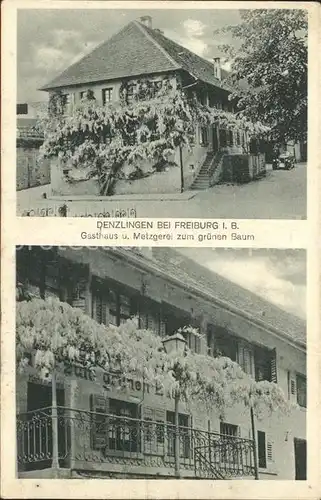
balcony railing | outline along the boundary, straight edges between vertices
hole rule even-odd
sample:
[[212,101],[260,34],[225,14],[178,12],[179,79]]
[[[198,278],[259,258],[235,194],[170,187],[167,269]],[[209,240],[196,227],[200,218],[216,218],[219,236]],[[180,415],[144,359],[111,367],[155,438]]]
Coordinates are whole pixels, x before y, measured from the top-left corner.
[[[151,468],[166,469],[166,475],[174,476],[176,432],[174,424],[158,421],[152,421],[73,409],[58,406],[57,416],[53,417],[51,407],[17,415],[17,458],[19,470],[24,471],[49,468],[54,459],[58,460],[60,467],[76,470],[96,469],[101,472],[116,464],[125,465],[148,475]],[[182,477],[195,477],[207,479],[226,479],[232,477],[254,476],[254,465],[253,442],[250,440],[187,427],[180,426],[178,430],[179,434],[179,466],[182,471]],[[53,439],[58,441],[58,457],[53,457]],[[54,436],[54,429],[57,429],[57,436]]]

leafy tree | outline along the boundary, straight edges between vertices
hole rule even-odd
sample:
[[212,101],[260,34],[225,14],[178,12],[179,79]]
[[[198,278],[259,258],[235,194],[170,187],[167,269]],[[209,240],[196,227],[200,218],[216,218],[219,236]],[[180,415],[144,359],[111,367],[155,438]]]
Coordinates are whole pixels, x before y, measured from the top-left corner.
[[225,44],[222,48],[231,64],[231,83],[240,85],[234,96],[238,96],[238,106],[240,110],[240,115],[250,120],[258,120],[270,127],[270,138],[277,144],[283,144],[292,141],[305,141],[307,134],[307,11],[299,9],[254,9],[241,11],[241,23],[234,26],[229,26],[221,31],[232,35],[235,46]]
[[165,79],[162,87],[155,89],[147,81],[137,85],[136,92],[129,101],[129,84],[123,84],[120,101],[116,103],[108,103],[104,106],[88,95],[84,97],[79,105],[69,115],[64,113],[65,105],[63,95],[52,94],[48,116],[41,122],[45,133],[45,139],[41,153],[46,157],[58,157],[73,169],[69,171],[68,176],[70,183],[79,177],[79,172],[85,178],[96,178],[102,195],[112,194],[114,183],[123,176],[123,168],[125,164],[133,165],[138,170],[140,161],[149,160],[156,171],[173,164],[173,156],[178,148],[186,147],[190,149],[194,145],[196,125],[220,124],[223,128],[245,130],[251,135],[255,135],[266,129],[259,123],[253,123],[241,117],[237,118],[234,114],[201,104],[195,97],[186,93],[181,88],[173,89]]

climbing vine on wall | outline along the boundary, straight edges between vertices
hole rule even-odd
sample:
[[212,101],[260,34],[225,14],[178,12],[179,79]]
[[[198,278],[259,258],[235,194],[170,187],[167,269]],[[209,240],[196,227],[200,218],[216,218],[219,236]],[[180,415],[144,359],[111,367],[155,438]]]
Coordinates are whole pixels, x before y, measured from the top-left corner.
[[141,161],[148,160],[156,171],[173,164],[173,157],[178,148],[183,147],[191,149],[194,143],[197,124],[201,126],[219,124],[225,128],[247,130],[250,135],[256,135],[267,130],[260,124],[254,124],[246,121],[229,112],[206,106],[194,98],[189,98],[181,88],[174,89],[168,79],[160,81],[137,80],[134,85],[130,82],[123,82],[120,89],[120,101],[102,105],[87,94],[70,113],[65,113],[66,103],[62,94],[53,95],[49,104],[49,112],[43,123],[45,138],[41,153],[46,157],[58,157],[67,165],[75,170],[84,172],[86,178],[95,178],[98,182],[101,195],[112,194],[114,183],[123,176],[123,168],[125,164],[138,168]]

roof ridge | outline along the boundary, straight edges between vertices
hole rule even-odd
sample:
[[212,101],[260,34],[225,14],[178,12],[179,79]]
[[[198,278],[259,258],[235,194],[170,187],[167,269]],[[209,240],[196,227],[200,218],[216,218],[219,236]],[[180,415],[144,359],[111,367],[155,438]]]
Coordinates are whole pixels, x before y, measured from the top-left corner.
[[176,69],[183,69],[181,64],[178,63],[174,58],[170,56],[166,50],[157,42],[150,33],[148,33],[143,24],[136,20],[132,21],[149,40],[153,42],[153,43],[167,58],[172,64],[178,68]]
[[[200,268],[205,274],[209,273],[230,284],[235,288],[239,289],[243,291],[249,295],[254,296],[263,304],[267,305],[294,319],[299,321],[306,325],[306,319],[291,312],[283,308],[262,296],[232,280],[211,269],[207,268],[201,264],[195,261],[190,257],[184,254],[182,254],[172,247],[171,249],[175,256],[182,257],[182,261],[189,263],[185,261],[190,261],[194,265]],[[197,280],[187,272],[183,271],[193,282],[197,283]],[[172,262],[173,266],[175,264]]]

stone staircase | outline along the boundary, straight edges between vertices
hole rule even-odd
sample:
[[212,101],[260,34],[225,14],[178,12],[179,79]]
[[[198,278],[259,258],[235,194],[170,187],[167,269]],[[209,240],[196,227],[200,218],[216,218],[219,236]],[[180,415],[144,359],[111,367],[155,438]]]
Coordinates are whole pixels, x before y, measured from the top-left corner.
[[215,156],[215,153],[211,151],[212,152],[208,152],[202,165],[199,171],[190,188],[192,190],[201,190],[208,189],[210,186],[210,179],[209,170],[213,160]]

